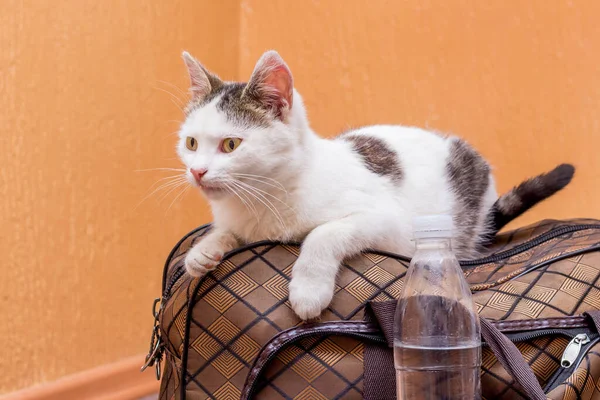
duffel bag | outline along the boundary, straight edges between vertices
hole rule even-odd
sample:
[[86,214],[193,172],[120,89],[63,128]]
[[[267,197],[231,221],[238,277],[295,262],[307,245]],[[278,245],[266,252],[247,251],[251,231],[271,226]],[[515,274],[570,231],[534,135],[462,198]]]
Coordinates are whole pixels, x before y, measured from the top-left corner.
[[[334,299],[317,322],[304,323],[295,316],[287,299],[291,269],[299,254],[299,246],[270,242],[253,243],[230,252],[216,269],[203,278],[194,279],[185,273],[183,263],[187,250],[210,230],[209,224],[188,234],[174,247],[165,264],[162,296],[156,304],[154,332],[146,365],[163,366],[160,399],[368,399],[395,399],[395,378],[390,341],[394,302],[402,289],[403,279],[410,261],[407,257],[373,250],[346,261],[339,272]],[[460,262],[482,319],[483,346],[481,378],[482,396],[487,399],[600,399],[600,314],[600,221],[579,219],[564,221],[547,220],[500,235],[479,259]]]

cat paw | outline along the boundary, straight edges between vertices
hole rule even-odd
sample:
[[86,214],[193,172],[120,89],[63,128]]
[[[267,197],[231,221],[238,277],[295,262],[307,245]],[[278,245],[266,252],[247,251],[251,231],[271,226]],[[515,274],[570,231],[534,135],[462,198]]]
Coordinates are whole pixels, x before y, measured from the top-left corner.
[[289,298],[293,311],[303,320],[308,320],[318,317],[324,309],[328,306],[332,299],[334,293],[333,286],[321,280],[317,281],[313,279],[305,278],[293,278],[290,283],[289,288]]
[[186,256],[184,263],[187,273],[193,277],[202,277],[210,271],[216,268],[216,267],[220,262],[225,252],[214,248],[210,248],[202,241],[191,249]]

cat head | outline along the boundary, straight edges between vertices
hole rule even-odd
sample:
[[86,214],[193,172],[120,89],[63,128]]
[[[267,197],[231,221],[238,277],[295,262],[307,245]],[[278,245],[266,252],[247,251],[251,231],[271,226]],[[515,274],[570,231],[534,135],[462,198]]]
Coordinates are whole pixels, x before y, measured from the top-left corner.
[[239,187],[251,181],[253,187],[261,186],[274,179],[285,179],[285,173],[296,167],[295,162],[302,154],[301,146],[305,132],[308,128],[302,100],[294,88],[292,75],[289,68],[276,51],[267,51],[258,61],[248,83],[222,81],[218,76],[210,72],[188,53],[183,52],[183,58],[189,72],[191,99],[186,111],[186,118],[180,129],[177,151],[186,168],[186,176],[192,185],[198,186],[210,201],[233,195],[232,191],[243,192]]

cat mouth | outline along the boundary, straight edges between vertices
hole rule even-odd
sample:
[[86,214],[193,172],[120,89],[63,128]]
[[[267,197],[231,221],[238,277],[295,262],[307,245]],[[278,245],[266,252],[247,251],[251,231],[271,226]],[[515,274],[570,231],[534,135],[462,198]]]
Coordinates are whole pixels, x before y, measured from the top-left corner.
[[200,184],[199,185],[200,189],[206,194],[208,195],[212,194],[216,194],[224,192],[226,190],[223,186],[210,185],[202,183]]

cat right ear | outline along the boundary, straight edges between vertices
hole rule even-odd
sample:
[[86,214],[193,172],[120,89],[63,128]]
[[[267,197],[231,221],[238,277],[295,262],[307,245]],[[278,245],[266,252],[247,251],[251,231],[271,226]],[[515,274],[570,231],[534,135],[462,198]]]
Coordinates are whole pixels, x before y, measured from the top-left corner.
[[222,85],[222,81],[215,75],[209,72],[192,56],[188,52],[184,51],[182,57],[186,65],[190,79],[190,91],[192,94],[194,101],[201,101],[212,91],[217,89]]
[[286,64],[276,51],[271,50],[263,54],[257,63],[250,79],[242,95],[249,95],[260,101],[265,107],[273,112],[274,116],[284,121],[287,114],[292,108],[293,94],[293,80],[291,72]]

